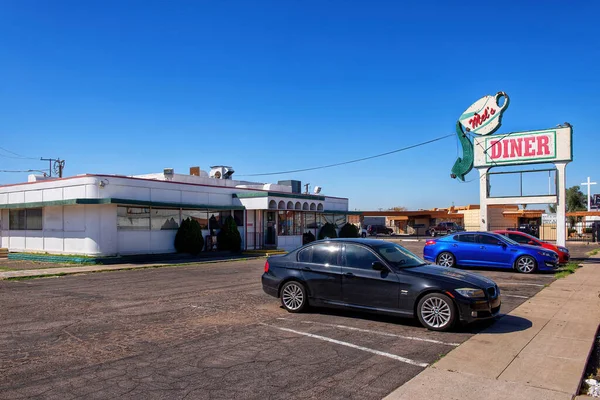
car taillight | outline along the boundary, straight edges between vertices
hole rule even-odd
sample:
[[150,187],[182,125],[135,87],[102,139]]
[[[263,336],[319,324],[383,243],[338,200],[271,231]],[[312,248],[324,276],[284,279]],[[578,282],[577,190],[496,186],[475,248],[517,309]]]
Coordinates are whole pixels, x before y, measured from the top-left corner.
[[269,266],[268,259],[265,263],[264,270],[264,271],[266,274],[269,270]]
[[426,242],[425,245],[427,246],[436,244],[436,241],[432,240],[430,240]]

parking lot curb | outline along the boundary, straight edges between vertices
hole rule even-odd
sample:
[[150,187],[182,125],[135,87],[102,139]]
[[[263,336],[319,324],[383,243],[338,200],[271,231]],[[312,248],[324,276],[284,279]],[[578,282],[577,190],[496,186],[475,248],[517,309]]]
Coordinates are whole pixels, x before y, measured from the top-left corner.
[[583,262],[581,268],[571,275],[556,281],[486,329],[475,335],[386,397],[389,400],[425,400],[441,396],[445,399],[539,399],[571,400],[579,393],[580,385],[595,338],[600,318],[600,268],[597,263]]
[[243,261],[264,258],[264,256],[255,256],[243,258],[222,259],[179,263],[159,263],[137,264],[101,265],[78,266],[68,267],[55,267],[27,270],[22,270],[4,271],[0,272],[0,280],[21,279],[27,279],[62,276],[77,274],[132,270],[156,268],[177,267],[201,265],[220,263],[226,262]]

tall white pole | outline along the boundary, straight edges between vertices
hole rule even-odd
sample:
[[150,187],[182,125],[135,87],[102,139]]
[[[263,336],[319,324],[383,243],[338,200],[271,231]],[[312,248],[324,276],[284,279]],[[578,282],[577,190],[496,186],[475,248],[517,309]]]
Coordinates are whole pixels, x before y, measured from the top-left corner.
[[591,182],[590,177],[588,177],[587,180],[588,181],[580,184],[583,186],[587,186],[587,210],[588,212],[591,211],[591,185],[594,185],[598,183],[594,182]]

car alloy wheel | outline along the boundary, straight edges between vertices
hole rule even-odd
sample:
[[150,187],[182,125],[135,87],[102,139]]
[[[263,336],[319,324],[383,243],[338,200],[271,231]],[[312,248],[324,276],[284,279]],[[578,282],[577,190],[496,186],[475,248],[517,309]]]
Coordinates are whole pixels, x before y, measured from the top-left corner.
[[293,313],[302,311],[305,307],[307,303],[306,294],[304,287],[301,283],[294,281],[290,281],[283,286],[281,290],[281,301],[284,308],[288,311]]
[[443,266],[446,267],[452,267],[455,265],[455,261],[454,257],[451,253],[447,252],[444,252],[437,256],[437,265]]
[[450,329],[453,325],[456,317],[456,311],[451,299],[446,295],[439,293],[433,293],[428,295],[427,295],[420,300],[418,307],[418,317],[421,323],[428,329],[441,331]]
[[516,270],[522,273],[531,273],[535,271],[536,267],[536,262],[534,258],[529,256],[522,256],[517,259],[516,264]]

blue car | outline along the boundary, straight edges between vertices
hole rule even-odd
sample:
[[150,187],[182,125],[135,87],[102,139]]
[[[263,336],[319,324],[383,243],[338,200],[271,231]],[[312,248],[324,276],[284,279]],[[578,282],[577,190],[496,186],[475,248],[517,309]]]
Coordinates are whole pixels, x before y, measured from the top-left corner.
[[559,264],[558,254],[550,250],[534,246],[520,244],[504,236],[486,232],[463,232],[443,237],[439,239],[427,241],[424,248],[424,259],[444,267],[471,266],[513,269],[522,273],[532,273],[537,270],[544,271],[555,270]]

